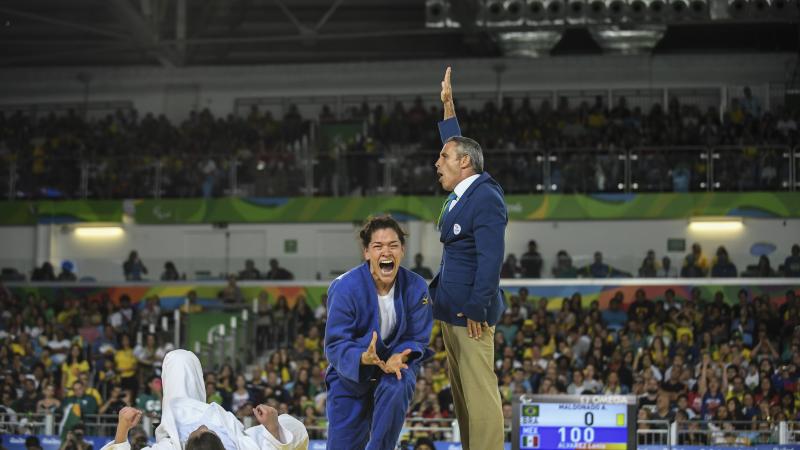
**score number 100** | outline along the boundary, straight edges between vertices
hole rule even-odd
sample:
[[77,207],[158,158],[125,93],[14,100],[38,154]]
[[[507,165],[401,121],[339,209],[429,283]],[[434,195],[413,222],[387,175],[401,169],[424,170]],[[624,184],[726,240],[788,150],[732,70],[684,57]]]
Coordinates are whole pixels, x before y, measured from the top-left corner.
[[572,443],[583,442],[590,443],[594,441],[595,437],[595,432],[593,428],[591,428],[594,422],[594,418],[593,413],[587,412],[585,415],[585,420],[586,428],[580,427],[560,427],[558,431],[561,443],[566,442],[568,438]]

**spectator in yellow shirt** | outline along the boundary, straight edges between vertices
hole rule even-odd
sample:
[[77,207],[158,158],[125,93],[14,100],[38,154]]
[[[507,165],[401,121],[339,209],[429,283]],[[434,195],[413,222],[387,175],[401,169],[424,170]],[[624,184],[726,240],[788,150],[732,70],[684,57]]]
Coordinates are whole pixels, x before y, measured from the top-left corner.
[[103,401],[102,397],[99,391],[94,387],[90,384],[89,377],[89,372],[82,372],[79,377],[79,379],[83,384],[85,388],[85,393],[90,396],[94,397],[98,405],[102,405]]
[[61,386],[72,386],[74,382],[79,380],[80,374],[84,373],[88,374],[90,370],[90,366],[88,362],[84,357],[82,350],[78,345],[73,344],[70,348],[69,354],[66,360],[61,364],[62,382]]
[[305,349],[311,352],[316,352],[320,350],[320,341],[319,328],[315,325],[309,329],[308,337],[307,335],[304,342]]
[[707,257],[703,254],[702,249],[699,243],[694,243],[692,246],[692,254],[694,257],[694,264],[707,273],[709,268],[709,263]]
[[137,372],[137,360],[133,352],[130,336],[126,334],[122,334],[121,343],[121,347],[115,352],[114,356],[117,372],[120,377],[120,383],[123,389],[129,389],[136,393],[138,389],[138,381],[136,376]]

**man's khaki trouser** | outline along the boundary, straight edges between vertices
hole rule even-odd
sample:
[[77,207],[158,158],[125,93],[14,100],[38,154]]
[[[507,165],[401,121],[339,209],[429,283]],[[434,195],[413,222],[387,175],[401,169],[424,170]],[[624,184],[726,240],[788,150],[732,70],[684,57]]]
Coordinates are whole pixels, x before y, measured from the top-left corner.
[[464,450],[501,450],[504,446],[504,426],[500,396],[497,379],[494,370],[494,341],[495,327],[484,328],[480,339],[476,340],[468,337],[466,327],[456,326],[442,322],[442,331],[449,369],[449,376],[457,419],[459,424],[462,446]]

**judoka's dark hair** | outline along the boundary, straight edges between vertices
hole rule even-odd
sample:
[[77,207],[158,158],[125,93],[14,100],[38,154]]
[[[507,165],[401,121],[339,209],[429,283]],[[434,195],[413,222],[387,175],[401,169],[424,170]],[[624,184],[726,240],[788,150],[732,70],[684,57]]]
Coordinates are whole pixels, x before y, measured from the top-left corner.
[[359,236],[361,240],[362,246],[365,250],[369,246],[373,233],[378,230],[383,229],[391,229],[396,232],[402,245],[404,245],[407,234],[396,220],[390,215],[381,215],[383,216],[371,217],[367,219],[359,233]]
[[226,450],[220,438],[214,432],[203,432],[188,439],[185,445],[185,450]]

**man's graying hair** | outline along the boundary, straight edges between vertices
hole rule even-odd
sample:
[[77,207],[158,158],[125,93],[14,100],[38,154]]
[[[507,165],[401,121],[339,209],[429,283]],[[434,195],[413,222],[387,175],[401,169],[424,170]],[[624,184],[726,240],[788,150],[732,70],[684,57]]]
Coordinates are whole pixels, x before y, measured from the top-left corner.
[[456,142],[456,151],[459,156],[469,156],[471,161],[472,167],[476,174],[481,174],[484,170],[484,160],[480,144],[473,139],[461,136],[452,136],[445,143]]

